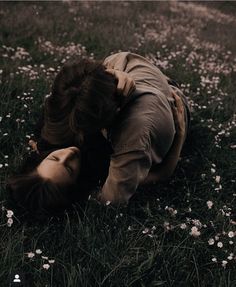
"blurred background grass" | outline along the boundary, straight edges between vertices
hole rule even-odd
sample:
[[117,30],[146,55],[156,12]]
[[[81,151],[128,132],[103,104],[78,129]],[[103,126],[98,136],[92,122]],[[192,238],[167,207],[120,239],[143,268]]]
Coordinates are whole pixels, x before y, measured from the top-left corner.
[[[0,171],[2,207],[0,229],[0,270],[1,286],[9,286],[11,275],[22,271],[28,286],[216,286],[236,286],[235,257],[235,237],[229,237],[229,232],[235,232],[235,147],[236,21],[236,4],[232,2],[150,2],[117,2],[0,2],[0,93],[1,97],[0,116]],[[128,50],[146,56],[166,74],[178,81],[189,100],[192,108],[191,132],[175,174],[169,182],[139,190],[137,196],[127,209],[101,206],[94,200],[89,201],[82,219],[78,215],[66,216],[62,222],[50,221],[42,225],[27,225],[14,216],[11,228],[7,226],[4,180],[18,167],[28,150],[27,144],[39,116],[44,97],[49,94],[53,78],[64,62],[72,58],[78,59],[85,57],[101,59],[113,52]],[[194,238],[190,229],[195,226],[201,232],[200,236]],[[52,258],[56,263],[49,263],[49,270],[43,267]],[[213,201],[212,209],[207,208],[207,201]],[[28,252],[34,252],[34,258],[28,258]],[[209,246],[208,239],[214,239],[214,244]],[[224,243],[222,249],[216,245],[220,242]],[[43,254],[36,254],[36,249],[41,249]],[[220,182],[215,176],[220,176]]]

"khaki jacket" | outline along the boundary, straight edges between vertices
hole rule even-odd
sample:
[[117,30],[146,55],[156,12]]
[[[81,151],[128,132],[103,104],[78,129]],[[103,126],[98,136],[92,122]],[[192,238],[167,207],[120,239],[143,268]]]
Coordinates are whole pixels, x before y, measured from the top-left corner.
[[[145,179],[153,165],[160,164],[171,147],[175,134],[175,126],[171,106],[174,101],[172,95],[172,87],[167,83],[168,78],[155,66],[142,56],[128,52],[122,52],[110,56],[105,59],[104,63],[107,67],[126,72],[134,79],[136,86],[135,90],[131,95],[124,99],[120,112],[114,124],[108,134],[114,151],[111,158],[108,176],[102,189],[100,196],[102,201],[110,201],[116,203],[127,203],[134,193],[141,182]],[[188,109],[187,100],[179,89],[174,88],[182,96],[186,109],[186,123],[188,120]]]

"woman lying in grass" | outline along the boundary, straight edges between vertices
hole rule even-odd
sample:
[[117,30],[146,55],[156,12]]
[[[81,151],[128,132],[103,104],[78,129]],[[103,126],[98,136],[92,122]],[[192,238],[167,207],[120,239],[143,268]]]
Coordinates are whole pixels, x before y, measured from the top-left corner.
[[[50,154],[28,175],[23,175],[20,180],[12,180],[9,186],[12,191],[12,196],[24,206],[30,206],[30,210],[44,209],[50,212],[64,209],[73,202],[75,197],[79,197],[80,191],[76,184],[78,175],[83,169],[83,160],[80,160],[80,151],[75,147],[71,147],[71,143],[78,143],[82,149],[88,145],[85,139],[97,135],[106,137],[106,143],[111,144],[112,152],[108,171],[97,198],[103,202],[110,202],[118,204],[126,204],[135,193],[138,186],[142,184],[164,180],[172,174],[176,166],[187,132],[189,121],[189,112],[186,99],[179,89],[175,84],[167,79],[160,70],[141,56],[127,52],[123,52],[110,56],[100,63],[93,61],[84,60],[78,63],[66,65],[57,76],[54,82],[51,96],[45,102],[45,121],[41,134],[44,139],[51,144],[59,146],[67,146],[67,149],[59,149]],[[135,89],[125,93],[119,93],[117,76],[120,72],[124,72],[135,81]],[[27,177],[37,177],[37,182],[26,185]],[[96,138],[93,142],[96,147]],[[124,84],[124,90],[128,90]],[[21,190],[21,196],[17,196]]]
[[[110,155],[111,151],[110,147],[102,136],[98,134],[89,137],[89,141],[85,141],[86,147],[77,148],[76,146],[55,148],[45,151],[41,140],[39,150],[35,142],[30,140],[30,144],[33,149],[30,156],[26,160],[19,173],[8,180],[7,188],[8,188],[10,200],[13,203],[24,213],[28,211],[28,215],[44,220],[44,216],[59,215],[65,210],[70,208],[73,204],[78,202],[81,207],[86,202],[89,196],[106,178],[109,165]],[[46,143],[47,148],[50,145]]]

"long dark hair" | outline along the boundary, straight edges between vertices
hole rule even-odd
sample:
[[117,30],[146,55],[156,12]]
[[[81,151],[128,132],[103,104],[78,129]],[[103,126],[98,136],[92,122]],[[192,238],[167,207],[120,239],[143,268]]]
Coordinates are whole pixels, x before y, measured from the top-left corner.
[[27,218],[42,220],[52,216],[62,216],[65,210],[71,209],[72,205],[78,203],[83,204],[88,198],[89,194],[86,194],[85,190],[81,188],[79,181],[72,185],[59,185],[47,179],[42,178],[37,172],[36,168],[47,155],[54,150],[50,150],[37,154],[36,152],[32,152],[30,156],[28,156],[21,167],[19,172],[12,176],[7,181],[6,188],[7,192],[8,202],[17,210],[19,215],[23,215]]
[[[81,202],[87,199],[90,192],[96,185],[100,179],[104,180],[107,174],[109,163],[110,155],[112,151],[105,139],[101,137],[100,129],[109,127],[114,119],[117,108],[120,104],[121,98],[117,93],[117,80],[114,76],[107,72],[105,66],[100,62],[89,60],[82,60],[81,62],[66,64],[57,75],[53,84],[51,96],[45,100],[44,107],[43,124],[38,126],[38,135],[43,137],[38,142],[38,147],[43,150],[50,149],[50,146],[55,149],[67,147],[73,145],[82,146],[82,159],[82,172],[78,182],[74,185],[65,187],[56,185],[50,181],[42,179],[35,171],[36,166],[41,162],[43,158],[54,150],[48,150],[46,153],[41,151],[39,155],[35,153],[27,159],[20,173],[13,176],[8,180],[7,187],[11,198],[17,205],[34,213],[39,217],[44,214],[49,214],[54,215],[64,210],[74,202]],[[86,142],[86,137],[89,133],[92,138]],[[91,143],[95,145],[89,147]]]
[[[35,152],[31,152],[25,159],[18,172],[11,176],[8,180],[6,185],[7,191],[7,197],[9,205],[11,205],[13,209],[18,211],[19,216],[23,216],[26,220],[35,222],[35,220],[42,221],[49,217],[63,217],[66,211],[70,212],[74,210],[82,215],[89,196],[93,192],[103,184],[107,176],[110,160],[110,156],[112,149],[110,145],[102,135],[101,132],[84,138],[84,145],[80,147],[81,153],[81,170],[79,175],[75,184],[71,185],[58,185],[49,180],[45,180],[37,174],[36,169],[40,162],[52,152],[58,149],[67,147],[73,145],[73,143],[67,146],[54,146],[42,139],[38,138],[39,153]],[[36,127],[42,126],[42,121]],[[73,206],[77,208],[75,210]]]
[[46,99],[45,104],[45,124],[42,130],[42,137],[54,144],[65,144],[69,141],[80,141],[81,131],[88,133],[95,133],[103,128],[107,128],[112,124],[122,97],[117,92],[117,78],[106,71],[106,67],[100,62],[85,59],[78,62],[65,65],[56,77],[53,84],[51,96]]

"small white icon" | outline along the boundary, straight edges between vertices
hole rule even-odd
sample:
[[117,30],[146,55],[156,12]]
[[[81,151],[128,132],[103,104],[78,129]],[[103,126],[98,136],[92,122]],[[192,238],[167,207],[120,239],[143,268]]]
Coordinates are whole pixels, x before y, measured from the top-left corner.
[[17,274],[16,273],[14,277],[16,278],[12,281],[15,283],[16,281],[16,283],[21,282],[20,278],[21,277]]

